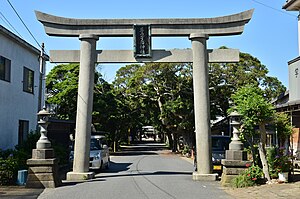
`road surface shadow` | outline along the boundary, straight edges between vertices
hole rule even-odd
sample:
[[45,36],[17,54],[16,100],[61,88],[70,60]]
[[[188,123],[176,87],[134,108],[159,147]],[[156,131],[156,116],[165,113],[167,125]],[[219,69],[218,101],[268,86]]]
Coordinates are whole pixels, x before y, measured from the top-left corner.
[[127,156],[146,155],[158,155],[158,152],[167,149],[166,145],[161,143],[147,142],[139,142],[141,143],[136,143],[132,145],[124,145],[120,146],[120,151],[113,153],[112,154],[112,155],[119,156]]
[[90,170],[92,171],[96,173],[96,174],[101,173],[116,173],[129,170],[129,166],[133,163],[115,163],[117,162],[110,161],[110,165],[109,169],[94,170]]
[[158,153],[147,151],[140,151],[128,150],[124,150],[122,151],[113,153],[112,155],[115,156],[133,156],[148,155],[158,155]]
[[[125,177],[142,176],[156,176],[173,175],[185,175],[192,176],[192,172],[185,172],[167,171],[163,171],[147,172],[131,171],[133,172],[123,174],[108,175],[102,176],[96,176],[95,179],[111,178],[116,177]],[[136,173],[132,173],[134,172],[138,172]]]

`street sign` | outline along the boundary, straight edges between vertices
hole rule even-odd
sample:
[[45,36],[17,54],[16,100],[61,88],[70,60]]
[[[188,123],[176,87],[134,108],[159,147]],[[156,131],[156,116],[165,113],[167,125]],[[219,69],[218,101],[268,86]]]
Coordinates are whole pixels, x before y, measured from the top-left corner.
[[134,25],[134,35],[133,33],[134,39],[134,54],[135,58],[149,58],[152,56],[151,49],[151,29],[150,25]]

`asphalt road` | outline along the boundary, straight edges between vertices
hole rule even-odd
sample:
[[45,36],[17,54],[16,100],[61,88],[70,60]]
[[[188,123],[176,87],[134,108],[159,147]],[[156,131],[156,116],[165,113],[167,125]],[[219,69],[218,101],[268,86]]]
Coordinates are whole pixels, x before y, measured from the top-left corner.
[[87,182],[64,182],[64,186],[53,189],[47,189],[37,198],[44,199],[69,199],[91,199],[95,198],[122,199],[175,199],[212,198],[210,199],[221,198],[232,198],[220,188],[219,182],[201,182],[192,180],[192,175],[193,165],[189,162],[171,153],[167,150],[162,150],[163,145],[155,144],[140,144],[134,146],[125,148],[123,152],[111,156],[111,161],[110,169],[102,171],[96,175],[96,178]]

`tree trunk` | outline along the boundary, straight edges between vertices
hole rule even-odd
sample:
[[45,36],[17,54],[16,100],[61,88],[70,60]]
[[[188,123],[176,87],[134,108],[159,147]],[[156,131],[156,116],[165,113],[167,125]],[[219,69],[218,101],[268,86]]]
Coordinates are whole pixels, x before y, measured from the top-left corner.
[[[172,133],[171,134],[170,130],[167,129],[167,124],[166,119],[161,116],[160,118],[159,118],[162,124],[162,128],[163,130],[167,135],[169,142],[169,144],[170,150],[171,148],[173,152],[174,148],[174,141]],[[160,96],[157,100],[158,106],[160,110],[162,116],[163,111],[164,112],[163,108],[163,104]]]
[[269,169],[266,157],[265,145],[266,143],[266,133],[265,124],[263,123],[262,122],[259,126],[260,131],[261,135],[260,141],[258,145],[259,153],[263,168],[263,172],[265,177],[268,181],[271,181],[269,173]]
[[172,134],[169,132],[166,133],[168,138],[170,150],[171,148],[172,150],[174,145],[173,141]]
[[252,136],[251,138],[245,134],[245,138],[250,147],[252,155],[252,157],[254,164],[258,164],[257,151],[256,152],[255,148],[252,143],[253,141],[251,140]]
[[176,137],[178,137],[176,133],[172,133],[173,135],[173,145],[172,152],[177,152],[178,150],[178,143],[177,142],[178,138]]

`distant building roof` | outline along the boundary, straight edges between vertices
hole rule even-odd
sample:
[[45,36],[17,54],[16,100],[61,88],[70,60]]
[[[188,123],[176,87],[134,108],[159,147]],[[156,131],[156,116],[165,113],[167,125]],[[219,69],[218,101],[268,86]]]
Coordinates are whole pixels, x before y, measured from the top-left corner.
[[287,102],[288,102],[289,98],[289,90],[286,90],[286,91],[282,93],[277,97],[273,99],[272,99],[271,103],[275,105],[278,105],[283,104]]
[[[0,26],[0,34],[1,34],[15,42],[22,46],[28,50],[38,55],[40,54],[40,50],[35,47],[23,39],[13,33],[1,25]],[[49,57],[47,54],[46,56],[46,61],[50,60],[49,59]]]
[[296,100],[294,101],[290,101],[286,103],[282,104],[276,105],[276,109],[279,111],[285,112],[288,111],[300,111],[300,100]]

